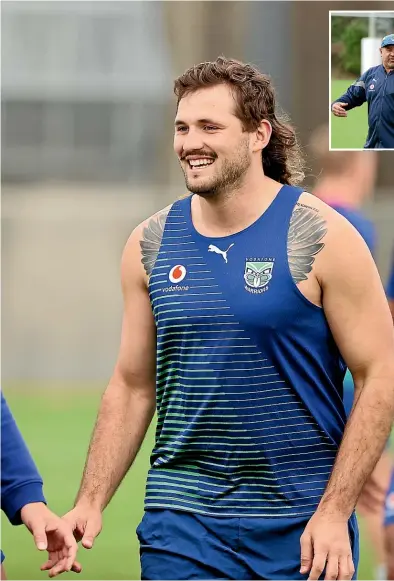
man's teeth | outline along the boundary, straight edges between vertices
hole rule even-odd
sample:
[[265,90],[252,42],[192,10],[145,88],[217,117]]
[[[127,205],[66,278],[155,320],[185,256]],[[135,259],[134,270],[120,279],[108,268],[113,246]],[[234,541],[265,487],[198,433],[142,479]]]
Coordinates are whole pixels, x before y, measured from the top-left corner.
[[203,166],[212,164],[214,160],[204,159],[200,159],[202,160],[189,160],[189,164],[193,167]]

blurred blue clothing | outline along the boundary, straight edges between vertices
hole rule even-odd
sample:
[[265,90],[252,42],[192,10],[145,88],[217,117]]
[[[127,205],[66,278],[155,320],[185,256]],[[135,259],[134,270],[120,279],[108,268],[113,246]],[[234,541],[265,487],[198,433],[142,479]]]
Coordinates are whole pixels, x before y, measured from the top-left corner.
[[394,71],[387,73],[382,64],[369,69],[365,72],[347,89],[346,93],[334,101],[332,105],[337,102],[347,103],[346,112],[367,102],[368,104],[368,124],[369,128],[366,142],[364,148],[378,149],[383,148],[394,148]]
[[373,256],[376,249],[376,230],[373,222],[366,217],[361,211],[355,208],[335,203],[332,204],[328,201],[327,203],[334,209],[348,220],[356,229],[363,238],[372,254]]
[[393,471],[390,484],[386,498],[385,509],[385,517],[384,522],[385,526],[394,525],[394,469]]
[[393,250],[391,265],[391,269],[387,286],[386,291],[387,296],[389,300],[394,300],[394,252]]
[[[20,512],[24,505],[35,502],[46,502],[43,493],[43,482],[5,399],[1,392],[1,507],[12,525],[22,524]],[[5,557],[1,552],[1,563]]]

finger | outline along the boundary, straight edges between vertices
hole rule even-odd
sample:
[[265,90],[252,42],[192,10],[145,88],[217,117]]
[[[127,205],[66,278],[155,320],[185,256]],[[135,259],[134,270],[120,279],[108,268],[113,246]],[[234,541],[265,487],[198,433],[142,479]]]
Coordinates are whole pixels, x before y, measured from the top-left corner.
[[80,573],[82,571],[82,567],[80,563],[76,561],[72,564],[71,571],[75,572],[76,573]]
[[323,552],[315,552],[313,560],[312,565],[308,579],[308,580],[313,581],[317,581],[321,575],[323,571],[326,564],[327,556],[327,552],[325,551]]
[[77,519],[76,523],[75,524],[74,535],[78,543],[82,539],[84,534],[86,525],[86,521],[82,519]]
[[301,553],[301,564],[300,573],[304,573],[304,574],[309,572],[312,565],[313,557],[313,551],[312,540],[309,534],[303,534],[300,539]]
[[47,561],[42,565],[41,566],[41,571],[49,571],[59,563],[65,558],[63,555],[63,551],[51,551],[51,552]]
[[47,540],[45,522],[42,520],[38,520],[30,524],[31,530],[36,546],[38,550],[42,551],[47,549]]
[[355,573],[355,567],[352,555],[349,555],[347,558],[348,567],[349,573],[348,572],[349,576],[348,579],[353,579],[353,577]]
[[100,530],[99,526],[95,523],[91,521],[88,521],[86,525],[86,526],[82,540],[82,546],[87,549],[91,549],[93,546],[95,538],[97,537],[100,532]]
[[66,566],[66,559],[64,558],[58,561],[49,571],[49,577],[54,577],[66,571],[67,571]]
[[66,533],[64,536],[64,542],[65,546],[64,549],[63,554],[66,560],[66,569],[68,572],[71,568],[75,560],[78,548],[77,544],[74,537],[72,533]]
[[63,554],[59,551],[51,551],[48,556],[48,558],[46,562],[41,566],[41,570],[46,571],[44,570],[49,570],[55,566],[62,558],[63,560]]
[[[339,557],[338,568],[338,579],[346,581],[347,580],[351,579],[352,575],[350,574],[351,570],[349,559],[348,555],[344,556],[343,555]],[[351,558],[350,556],[350,561],[352,562]]]
[[52,567],[55,563],[56,562],[51,559],[48,559],[45,563],[41,565],[40,569],[41,571],[45,571],[51,569]]
[[330,553],[328,556],[326,569],[325,580],[328,581],[333,581],[337,579],[338,578],[339,564],[339,556],[335,554],[330,555]]
[[348,103],[344,102],[338,102],[337,104],[342,107],[347,107],[348,105]]

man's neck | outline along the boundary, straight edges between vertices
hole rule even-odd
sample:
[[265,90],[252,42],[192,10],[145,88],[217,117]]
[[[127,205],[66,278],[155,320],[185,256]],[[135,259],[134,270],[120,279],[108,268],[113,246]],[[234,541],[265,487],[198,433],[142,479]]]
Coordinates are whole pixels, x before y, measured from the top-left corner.
[[260,217],[272,202],[283,185],[264,176],[254,183],[250,180],[245,184],[233,191],[221,194],[215,194],[210,197],[194,195],[192,201],[192,217],[195,228],[203,235],[217,237],[230,235],[243,230]]

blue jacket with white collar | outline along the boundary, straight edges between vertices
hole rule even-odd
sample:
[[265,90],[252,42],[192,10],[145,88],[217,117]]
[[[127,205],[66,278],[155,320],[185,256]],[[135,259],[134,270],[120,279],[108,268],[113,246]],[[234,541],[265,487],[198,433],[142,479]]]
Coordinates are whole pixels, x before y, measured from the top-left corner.
[[368,103],[368,123],[369,127],[367,139],[364,148],[394,148],[394,70],[387,73],[382,64],[369,69],[361,75],[355,83],[349,87],[345,94],[332,103],[340,102],[349,103],[346,112],[366,102]]

